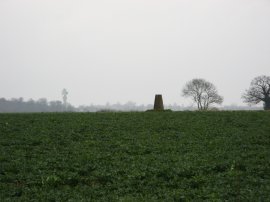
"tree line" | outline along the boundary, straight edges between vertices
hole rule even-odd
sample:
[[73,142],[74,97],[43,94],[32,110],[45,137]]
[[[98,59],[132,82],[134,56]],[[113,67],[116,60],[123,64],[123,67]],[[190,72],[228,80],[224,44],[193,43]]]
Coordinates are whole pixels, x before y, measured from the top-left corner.
[[[63,101],[56,100],[54,101],[49,101],[45,98],[41,98],[36,101],[32,99],[26,101],[22,98],[15,98],[8,100],[4,98],[0,98],[0,112],[62,112],[66,111],[75,112],[86,112],[109,111],[144,111],[153,108],[153,105],[138,105],[134,102],[128,102],[124,104],[116,103],[117,104],[95,105],[83,106],[75,107],[67,102],[67,97],[68,93],[66,89],[63,89],[62,94]],[[182,90],[182,95],[185,97],[190,97],[196,105],[197,110],[205,110],[214,109],[213,106],[215,104],[222,104],[223,100],[223,97],[219,95],[217,89],[214,84],[210,82],[203,79],[194,79],[186,83],[186,84]],[[242,97],[244,102],[250,104],[257,104],[263,102],[265,110],[270,110],[270,76],[258,76],[252,80],[249,88],[243,93]],[[173,105],[165,105],[165,108],[175,110],[177,111],[182,110],[194,110],[193,106],[180,106],[175,104]],[[223,107],[224,110],[231,109],[246,109],[245,107],[231,106]],[[258,107],[253,109],[259,109]]]
[[[223,97],[219,95],[217,90],[214,84],[203,79],[193,79],[186,84],[182,91],[182,95],[186,97],[191,97],[192,99],[197,105],[198,110],[208,110],[211,105],[216,104],[222,104],[223,100]],[[264,110],[270,110],[270,76],[259,76],[254,78],[251,82],[250,86],[242,96],[243,101],[251,105],[256,104],[263,102]]]
[[75,111],[75,107],[69,104],[65,105],[60,101],[58,100],[53,101],[49,101],[48,102],[46,98],[41,98],[36,101],[32,99],[26,101],[25,102],[23,98],[13,98],[10,100],[8,100],[4,98],[0,98],[0,112],[56,112],[71,111]]

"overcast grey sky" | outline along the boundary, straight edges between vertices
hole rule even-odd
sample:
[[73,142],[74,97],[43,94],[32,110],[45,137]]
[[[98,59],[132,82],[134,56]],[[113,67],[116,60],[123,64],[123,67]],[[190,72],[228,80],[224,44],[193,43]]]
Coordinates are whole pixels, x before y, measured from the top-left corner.
[[0,0],[0,96],[5,98],[20,97],[37,99],[43,97],[53,100],[61,99],[61,92],[64,87],[69,91],[68,101],[74,105],[95,103],[100,104],[133,101],[139,104],[153,103],[155,93],[162,93],[165,104],[170,104],[174,103],[188,105],[191,101],[181,96],[181,91],[185,83],[194,78],[203,78],[215,84],[219,92],[224,98],[224,105],[233,103],[243,105],[241,95],[249,86],[250,82],[254,77],[265,74],[270,76],[270,0],[113,0]]

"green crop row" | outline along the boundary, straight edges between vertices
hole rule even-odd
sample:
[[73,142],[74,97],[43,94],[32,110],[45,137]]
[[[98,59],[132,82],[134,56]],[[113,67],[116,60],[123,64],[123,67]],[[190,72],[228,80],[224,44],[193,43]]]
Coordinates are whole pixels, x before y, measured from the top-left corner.
[[0,114],[0,201],[227,201],[270,201],[270,112],[169,112],[159,113],[151,112],[145,113],[57,113],[23,114]]

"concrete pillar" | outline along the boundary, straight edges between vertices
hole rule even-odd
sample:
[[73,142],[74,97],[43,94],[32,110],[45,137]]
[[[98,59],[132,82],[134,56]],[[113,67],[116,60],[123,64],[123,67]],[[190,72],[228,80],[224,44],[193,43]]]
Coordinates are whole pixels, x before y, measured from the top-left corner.
[[162,100],[162,95],[158,94],[156,95],[155,95],[154,110],[156,110],[160,111],[164,110],[163,99]]

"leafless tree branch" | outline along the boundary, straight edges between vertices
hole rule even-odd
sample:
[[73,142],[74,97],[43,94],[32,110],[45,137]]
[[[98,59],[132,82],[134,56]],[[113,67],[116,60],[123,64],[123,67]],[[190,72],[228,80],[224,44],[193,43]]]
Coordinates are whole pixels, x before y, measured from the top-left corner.
[[265,110],[269,110],[270,108],[270,77],[268,76],[262,75],[264,76],[259,76],[253,79],[250,85],[250,87],[242,96],[243,99],[245,103],[253,104],[257,104],[261,102],[264,102],[264,108]]
[[184,97],[191,97],[195,103],[196,103],[199,110],[207,110],[211,104],[221,104],[223,101],[223,97],[219,96],[215,86],[211,83],[203,79],[193,79],[186,84],[182,91]]

